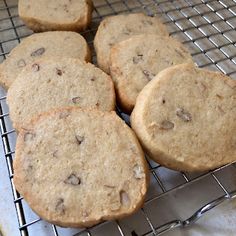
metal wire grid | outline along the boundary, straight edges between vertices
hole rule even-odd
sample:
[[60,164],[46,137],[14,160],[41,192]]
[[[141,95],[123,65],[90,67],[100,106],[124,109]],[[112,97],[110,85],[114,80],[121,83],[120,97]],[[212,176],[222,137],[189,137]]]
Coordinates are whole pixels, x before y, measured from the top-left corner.
[[[188,1],[182,0],[171,1],[161,0],[133,0],[129,1],[121,0],[94,0],[95,7],[93,15],[93,22],[88,30],[82,33],[91,46],[97,27],[101,19],[105,16],[127,12],[145,12],[150,15],[159,15],[168,27],[173,37],[176,37],[185,44],[188,48],[199,67],[204,67],[215,70],[219,70],[235,79],[236,75],[236,0],[229,0],[221,1],[211,0],[207,1],[201,0],[192,0]],[[192,223],[203,214],[226,199],[234,197],[236,192],[236,186],[229,188],[227,183],[220,178],[218,174],[230,168],[236,169],[234,164],[219,168],[211,172],[203,173],[196,176],[192,176],[187,173],[175,173],[173,183],[166,182],[163,176],[168,176],[171,171],[149,160],[148,160],[151,176],[158,191],[146,201],[144,206],[140,211],[143,220],[141,224],[145,225],[147,230],[139,234],[137,233],[135,228],[127,234],[121,221],[115,221],[116,235],[159,235],[168,231],[176,227],[186,226]],[[147,211],[147,205],[170,194],[198,182],[209,177],[214,181],[214,184],[222,191],[216,196],[214,196],[213,201],[200,208],[194,215],[186,220],[179,220],[167,221],[157,225],[153,223],[153,219]],[[39,218],[29,221],[25,217],[22,197],[17,192],[12,181],[13,175],[12,161],[14,158],[14,141],[16,136],[15,132],[10,123],[8,109],[6,106],[6,96],[3,94],[0,98],[0,126],[5,155],[6,163],[8,168],[18,220],[20,233],[24,236],[29,235],[27,230],[41,220]],[[20,42],[20,39],[33,33],[25,27],[18,17],[17,6],[17,0],[2,0],[0,3],[0,62],[4,59],[11,49]],[[98,227],[103,228],[107,221],[88,229],[84,229],[73,235],[95,235],[92,231]],[[54,236],[60,236],[57,226],[51,225]],[[126,115],[118,110],[118,113],[123,119],[128,120]],[[93,51],[93,58],[96,62],[95,56]],[[174,181],[180,178],[181,176],[181,181]]]

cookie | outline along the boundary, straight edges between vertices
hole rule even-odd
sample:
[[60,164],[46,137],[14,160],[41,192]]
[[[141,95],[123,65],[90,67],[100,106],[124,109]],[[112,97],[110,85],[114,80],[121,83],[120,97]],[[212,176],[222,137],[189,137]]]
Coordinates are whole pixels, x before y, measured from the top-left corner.
[[165,27],[157,17],[153,17],[147,16],[142,13],[136,13],[134,14],[120,15],[112,16],[105,18],[100,24],[94,40],[94,44],[97,55],[97,61],[100,68],[109,74],[109,62],[110,50],[113,45],[134,35],[151,33],[161,35],[169,35]]
[[85,40],[82,36],[77,33],[71,32],[64,32],[49,32],[34,34],[26,38],[17,46],[12,50],[10,54],[7,58],[0,66],[0,84],[6,89],[8,89],[22,69],[28,64],[42,57],[63,57],[78,58],[86,61],[90,61],[91,59],[90,51],[87,44]]
[[131,116],[131,124],[143,146],[147,151],[151,158],[162,165],[172,169],[184,171],[203,171],[213,169],[236,160],[236,124],[235,120],[236,114],[236,82],[223,74],[196,68],[193,65],[183,64],[168,68],[159,73],[156,78],[146,85],[139,95],[135,106]]
[[147,190],[148,180],[148,171],[143,152],[132,130],[113,112],[103,112],[96,110],[82,110],[78,108],[70,108],[53,111],[38,118],[24,130],[20,130],[16,147],[16,157],[14,163],[14,183],[17,189],[35,212],[44,219],[55,224],[66,227],[87,227],[96,224],[103,220],[110,220],[124,217],[131,214],[141,207]]
[[7,102],[9,106],[10,116],[14,126],[17,130],[21,127],[27,127],[27,123],[34,117],[53,108],[57,108],[67,106],[76,106],[90,108],[96,108],[105,111],[110,111],[115,109],[115,95],[113,83],[110,77],[98,68],[89,63],[82,62],[78,59],[58,58],[56,59],[43,59],[28,65],[23,69],[8,91]]
[[143,34],[141,35],[137,35],[116,44],[111,48],[110,59],[110,71],[112,78],[115,83],[116,90],[119,103],[123,110],[129,113],[131,112],[135,104],[137,96],[146,84],[157,74],[164,69],[173,65],[185,63],[193,63],[191,55],[189,53],[182,44],[172,37],[155,35],[156,34]]
[[91,0],[59,0],[55,1],[39,0],[19,0],[18,7],[20,17],[27,26],[35,32],[49,31],[51,30],[74,31],[80,31],[85,30],[91,21],[93,5]]

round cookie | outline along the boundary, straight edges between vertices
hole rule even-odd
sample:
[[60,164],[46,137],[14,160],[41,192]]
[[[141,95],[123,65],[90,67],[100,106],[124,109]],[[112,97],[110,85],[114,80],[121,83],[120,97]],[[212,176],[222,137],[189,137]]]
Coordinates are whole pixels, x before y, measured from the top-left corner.
[[39,216],[48,221],[66,227],[87,227],[96,224],[103,220],[110,220],[124,217],[133,213],[142,206],[147,189],[148,181],[148,170],[143,152],[132,130],[113,112],[103,112],[96,110],[83,110],[76,108],[69,108],[54,111],[43,115],[30,124],[27,129],[20,130],[16,147],[16,157],[14,161],[14,183],[17,189],[31,207]]
[[142,13],[135,13],[131,14],[111,16],[104,19],[99,26],[99,27],[94,40],[94,44],[97,55],[97,61],[100,68],[109,74],[109,62],[110,50],[113,45],[134,35],[151,33],[161,35],[169,35],[165,27],[157,17],[153,17],[147,16]]
[[116,88],[118,100],[123,110],[129,113],[131,112],[135,104],[137,96],[146,84],[157,74],[164,69],[173,65],[185,63],[193,63],[191,55],[183,45],[175,39],[171,37],[152,34],[143,34],[139,35],[133,36],[128,39],[114,45],[111,50],[110,57],[110,72]]
[[84,108],[96,108],[105,111],[110,111],[115,109],[115,95],[113,83],[110,77],[98,68],[89,63],[79,61],[81,60],[64,58],[58,59],[60,58],[55,59],[43,59],[32,64],[27,65],[22,71],[12,85],[8,91],[7,102],[9,106],[10,116],[14,126],[17,130],[21,127],[27,127],[28,122],[35,116],[39,115],[40,113],[48,111],[54,108],[69,106],[78,106]]
[[236,82],[223,74],[196,68],[192,65],[184,64],[174,66],[164,70],[158,74],[156,78],[146,85],[137,98],[136,104],[131,116],[131,124],[143,146],[145,148],[152,159],[165,166],[172,169],[184,171],[201,171],[213,169],[236,160],[236,124],[235,120],[236,114]]
[[91,21],[93,6],[92,0],[58,0],[54,1],[42,0],[19,0],[18,4],[19,14],[20,17],[29,28],[36,32],[55,30],[70,31],[80,31],[85,30]]
[[80,34],[73,32],[66,32],[58,31],[56,32],[47,32],[34,34],[26,38],[18,45],[13,49],[7,58],[0,66],[0,83],[4,88],[8,89],[16,78],[20,72],[27,64],[37,60],[42,57],[59,57],[76,58],[87,61],[90,61],[91,59],[90,51],[86,42],[84,38]]

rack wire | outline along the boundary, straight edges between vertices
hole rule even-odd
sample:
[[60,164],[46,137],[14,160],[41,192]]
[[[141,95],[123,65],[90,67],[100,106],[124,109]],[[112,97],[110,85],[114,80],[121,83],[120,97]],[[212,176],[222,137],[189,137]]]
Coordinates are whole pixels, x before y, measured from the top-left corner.
[[[232,183],[231,176],[235,176],[236,172],[235,164],[227,165],[210,172],[194,175],[187,173],[172,171],[157,164],[147,158],[150,169],[151,184],[147,198],[142,209],[133,216],[126,219],[112,222],[104,222],[90,228],[77,230],[63,229],[54,225],[45,225],[50,228],[50,233],[42,234],[43,230],[39,235],[70,236],[101,235],[129,235],[133,236],[142,235],[160,235],[176,228],[189,226],[205,213],[226,200],[236,196],[236,183]],[[167,26],[171,35],[179,39],[189,50],[198,66],[214,70],[218,70],[236,80],[236,0],[178,0],[174,1],[160,0],[94,0],[94,7],[93,20],[90,28],[82,33],[92,48],[93,40],[99,22],[105,17],[109,15],[131,12],[144,12],[150,16],[158,15]],[[28,217],[28,206],[17,192],[13,183],[13,173],[12,162],[14,158],[14,150],[16,135],[9,118],[5,92],[0,90],[0,124],[1,136],[4,149],[4,156],[8,170],[8,174],[11,185],[20,235],[25,236],[30,235],[36,235],[36,225],[44,222],[33,213]],[[25,37],[32,33],[18,17],[17,0],[0,0],[0,62],[4,60],[11,49],[15,46]],[[118,114],[127,121],[129,116],[118,110]],[[172,204],[176,201],[180,204],[179,208],[175,206],[173,211]],[[197,192],[197,199],[190,195]],[[181,203],[187,199],[191,204]],[[96,62],[95,54],[93,49],[93,60]],[[194,205],[190,200],[194,199]],[[165,213],[170,210],[171,214]]]

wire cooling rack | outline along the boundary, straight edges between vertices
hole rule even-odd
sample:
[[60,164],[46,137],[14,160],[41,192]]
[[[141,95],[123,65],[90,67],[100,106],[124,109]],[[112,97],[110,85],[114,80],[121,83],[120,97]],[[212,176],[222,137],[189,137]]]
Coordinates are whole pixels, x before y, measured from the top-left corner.
[[[14,151],[16,136],[14,129],[12,128],[6,103],[6,95],[2,88],[0,94],[0,125],[3,151],[4,164],[8,171],[7,173],[11,188],[16,214],[17,232],[13,228],[14,222],[10,222],[13,231],[23,236],[31,235],[63,236],[95,235],[124,236],[155,235],[166,234],[176,228],[186,227],[194,222],[203,214],[227,199],[235,197],[236,193],[236,171],[235,164],[225,166],[211,172],[194,174],[176,172],[163,167],[149,160],[151,183],[145,204],[142,209],[132,216],[123,220],[104,222],[96,226],[86,229],[64,229],[45,222],[32,212],[25,201],[16,191],[13,182],[13,173],[12,162],[14,158]],[[189,50],[198,66],[220,71],[236,80],[236,0],[207,1],[201,0],[178,0],[174,1],[140,0],[94,0],[95,9],[93,15],[93,21],[89,29],[82,33],[91,47],[98,24],[105,16],[129,12],[144,12],[150,15],[158,15],[167,26],[171,35],[179,39]],[[17,0],[0,0],[0,62],[3,61],[12,48],[18,44],[22,39],[32,33],[18,17]],[[118,111],[122,118],[127,119],[126,115]],[[93,59],[96,63],[96,58],[93,50]]]

